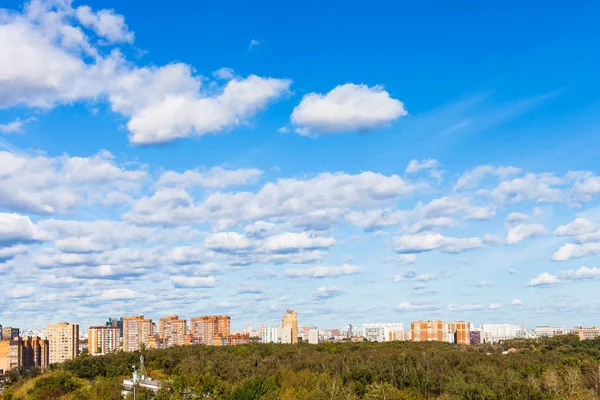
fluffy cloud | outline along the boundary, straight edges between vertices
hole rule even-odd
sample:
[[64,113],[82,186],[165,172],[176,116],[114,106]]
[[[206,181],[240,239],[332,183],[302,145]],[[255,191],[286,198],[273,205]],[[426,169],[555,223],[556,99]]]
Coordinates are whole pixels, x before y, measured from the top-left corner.
[[557,261],[565,261],[589,256],[593,255],[600,254],[600,243],[584,243],[582,244],[567,244],[560,247],[552,256],[552,260]]
[[523,177],[515,178],[511,180],[502,181],[498,186],[489,192],[489,194],[494,202],[502,206],[526,201],[537,202],[559,202],[565,199],[565,195],[560,188],[555,186],[561,186],[565,183],[564,179],[555,176],[549,173],[536,174],[532,173],[526,173]]
[[544,226],[537,224],[520,224],[515,226],[511,226],[508,231],[505,240],[505,244],[515,244],[520,242],[526,239],[545,234],[546,230]]
[[361,272],[361,268],[347,264],[343,264],[340,266],[318,266],[302,269],[298,268],[292,269],[286,269],[284,273],[287,277],[296,278],[333,278],[345,275],[352,275]]
[[431,159],[425,159],[420,161],[415,159],[411,160],[405,171],[406,174],[413,174],[417,173],[422,170],[427,169],[436,169],[439,165],[439,161],[429,158]]
[[14,299],[20,299],[29,297],[35,292],[35,288],[28,286],[16,286],[10,289],[9,289],[7,293],[7,297]]
[[262,175],[263,171],[256,169],[249,169],[227,170],[221,167],[213,167],[206,171],[202,172],[188,170],[183,173],[177,173],[173,171],[164,172],[157,181],[157,186],[173,186],[185,188],[192,188],[198,186],[213,189],[222,189],[231,186],[237,186],[252,183]]
[[562,284],[577,280],[585,280],[600,279],[600,268],[594,267],[590,268],[583,266],[576,270],[567,270],[559,272],[557,276],[547,273],[543,273],[529,282],[528,286],[534,287],[537,286],[545,286]]
[[343,290],[335,286],[322,286],[317,289],[313,294],[313,299],[316,301],[322,301],[333,298],[333,297],[337,297],[343,294],[344,292]]
[[514,298],[511,302],[511,305],[515,307],[521,307],[523,304],[522,300],[518,298]]
[[[187,136],[218,132],[242,124],[269,104],[288,92],[292,81],[251,75],[246,78],[232,77],[221,89],[211,85],[204,87],[202,77],[194,74],[191,65],[176,63],[155,67],[138,67],[127,61],[119,50],[109,47],[109,54],[102,54],[105,49],[93,42],[98,38],[103,44],[132,43],[135,35],[127,28],[123,17],[111,10],[93,11],[88,5],[73,9],[68,2],[55,2],[32,1],[26,5],[23,13],[4,12],[0,21],[0,42],[4,44],[0,64],[0,79],[3,83],[0,93],[0,107],[23,105],[35,107],[51,107],[57,104],[102,99],[107,99],[113,111],[127,117],[131,142],[141,144],[164,142]],[[82,28],[90,28],[94,33],[93,37],[88,36]]]
[[342,209],[349,207],[375,205],[392,201],[415,192],[421,187],[408,182],[396,175],[387,176],[371,172],[365,172],[355,175],[340,173],[323,173],[309,179],[283,179],[265,184],[257,193],[246,192],[226,193],[216,193],[209,196],[201,203],[195,204],[192,196],[186,191],[175,188],[160,188],[153,196],[140,199],[129,212],[124,215],[125,219],[138,223],[178,224],[194,222],[204,222],[210,219],[221,220],[223,226],[235,225],[245,221],[253,221],[281,217],[303,216],[323,210]]
[[113,194],[125,194],[137,192],[147,175],[144,169],[127,169],[116,164],[111,154],[105,151],[99,153],[91,157],[71,157],[67,156],[51,157],[37,155],[17,154],[0,151],[0,188],[0,207],[8,210],[41,214],[48,214],[67,211],[84,204],[105,204],[117,201],[122,197]]
[[49,238],[31,221],[29,217],[16,214],[0,213],[0,250],[4,247],[11,247],[20,244],[25,244],[43,241]]
[[325,95],[316,93],[312,93],[305,95],[300,103],[293,111],[291,118],[292,123],[297,127],[295,132],[306,135],[312,132],[319,133],[333,133],[353,131],[367,131],[383,126],[400,117],[407,115],[402,102],[393,98],[380,86],[369,87],[365,85],[358,85],[350,83],[338,86]]
[[573,221],[566,225],[562,225],[555,229],[554,235],[562,237],[565,236],[580,236],[585,235],[596,232],[600,229],[597,225],[584,218],[577,218],[573,220]]
[[119,288],[115,289],[108,289],[103,291],[98,297],[99,300],[109,301],[120,300],[129,300],[134,299],[140,296],[137,292],[127,288]]
[[478,248],[483,245],[483,241],[479,238],[461,238],[447,237],[437,233],[430,233],[428,234],[406,235],[399,236],[394,238],[392,247],[395,252],[400,253],[416,253],[437,250],[448,253],[458,253],[464,251]]
[[494,167],[490,165],[482,165],[484,166],[479,166],[470,171],[465,172],[457,181],[453,190],[469,189],[478,186],[481,181],[486,177],[492,175],[503,179],[509,176],[517,174],[521,172],[520,168],[510,167]]
[[211,276],[205,277],[176,276],[171,276],[171,282],[175,288],[211,288],[215,286],[216,282],[215,278]]

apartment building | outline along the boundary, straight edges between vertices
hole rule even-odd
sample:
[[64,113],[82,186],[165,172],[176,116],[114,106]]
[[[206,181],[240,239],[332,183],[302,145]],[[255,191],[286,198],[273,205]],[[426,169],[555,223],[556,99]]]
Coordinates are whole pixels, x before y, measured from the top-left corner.
[[453,342],[459,344],[467,345],[471,344],[470,331],[471,333],[471,324],[466,321],[456,321],[448,324],[449,333],[452,334]]
[[411,335],[412,341],[417,342],[437,341],[444,342],[452,342],[452,336],[448,330],[448,325],[445,321],[437,320],[431,321],[415,321],[411,323]]
[[[298,339],[298,329],[297,312],[288,309],[284,315],[283,315],[281,328],[291,328],[291,343],[293,344],[297,343]],[[283,339],[282,342],[283,344]]]
[[319,342],[319,333],[317,329],[311,329],[308,333],[308,343],[311,344],[318,344]]
[[261,343],[278,343],[279,341],[279,328],[275,327],[262,326],[260,330],[261,339]]
[[384,342],[406,340],[410,340],[410,333],[405,331],[402,323],[364,323],[362,326],[362,333],[367,340],[371,341]]
[[185,319],[181,319],[176,315],[166,317],[164,318],[160,318],[159,323],[159,336],[164,342],[166,347],[178,345],[184,345],[186,340],[187,325],[187,321]]
[[20,332],[19,328],[9,327],[3,327],[1,330],[0,340],[13,340],[19,337],[20,333]]
[[195,343],[201,343],[207,345],[213,345],[215,337],[220,336],[222,337],[230,335],[230,316],[202,316],[197,318],[192,318],[190,322],[190,332],[192,339]]
[[46,329],[47,339],[49,342],[49,363],[53,364],[62,362],[66,360],[76,358],[79,352],[79,325],[75,324],[70,324],[66,322],[62,322],[52,325],[48,325]]
[[120,346],[120,328],[117,326],[95,326],[88,329],[88,350],[91,355],[100,355],[118,351]]
[[147,319],[142,315],[137,316],[123,317],[123,346],[122,344],[123,351],[130,352],[139,350],[143,347],[148,347],[148,341],[150,336],[154,334],[153,324],[151,319]]
[[594,339],[600,336],[600,332],[598,327],[588,328],[584,328],[580,326],[571,330],[571,333],[576,334],[579,336],[580,340],[589,340]]

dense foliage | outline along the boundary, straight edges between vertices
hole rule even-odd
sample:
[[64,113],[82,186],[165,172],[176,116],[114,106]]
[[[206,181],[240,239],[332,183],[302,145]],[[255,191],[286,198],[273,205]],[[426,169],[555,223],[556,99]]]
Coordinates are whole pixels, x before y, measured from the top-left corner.
[[[270,345],[256,344],[226,347],[185,346],[144,352],[149,375],[163,383],[163,389],[154,397],[158,399],[228,399],[235,400],[272,399],[304,399],[308,400],[357,399],[419,400],[428,399],[490,399],[575,400],[600,399],[600,340],[582,341],[572,336],[564,336],[542,341],[514,341],[500,345],[459,346],[441,343],[327,343],[316,345]],[[131,366],[138,362],[140,353],[117,353],[99,357],[84,355],[37,376],[34,372],[20,378],[17,372],[11,374],[6,383],[9,387],[4,396],[5,400],[31,399],[36,400],[56,399],[87,400],[120,398],[122,378],[131,376]],[[151,399],[151,393],[138,391],[138,399]],[[517,353],[502,354],[509,346],[518,349]]]

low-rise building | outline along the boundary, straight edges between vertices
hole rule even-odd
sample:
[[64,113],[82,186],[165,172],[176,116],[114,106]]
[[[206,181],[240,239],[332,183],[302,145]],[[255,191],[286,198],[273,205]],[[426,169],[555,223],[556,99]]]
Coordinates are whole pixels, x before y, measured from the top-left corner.
[[588,328],[584,328],[580,326],[571,330],[571,333],[576,334],[579,336],[580,340],[589,340],[594,339],[600,336],[600,332],[598,327]]

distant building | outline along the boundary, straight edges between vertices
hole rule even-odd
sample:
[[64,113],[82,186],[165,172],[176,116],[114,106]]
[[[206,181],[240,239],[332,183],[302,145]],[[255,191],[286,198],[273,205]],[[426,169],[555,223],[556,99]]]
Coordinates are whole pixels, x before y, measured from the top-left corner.
[[480,344],[482,343],[481,332],[482,331],[476,330],[470,332],[470,344],[474,345],[475,344]]
[[579,336],[580,340],[589,340],[597,338],[600,334],[598,327],[588,328],[584,328],[580,326],[581,327],[576,327],[570,331],[572,332],[570,333],[576,334]]
[[118,326],[94,326],[89,328],[88,333],[88,352],[92,355],[100,355],[118,351],[119,350],[120,334],[120,330]]
[[[282,319],[282,328],[291,328],[291,343],[293,344],[297,343],[298,339],[298,329],[297,312],[288,309],[284,315]],[[282,337],[282,344],[283,342],[283,335]]]
[[291,327],[280,327],[279,330],[280,343],[285,344],[291,344],[296,343],[292,340],[294,339],[293,335],[293,331]]
[[120,318],[109,318],[107,322],[106,321],[106,326],[115,327],[119,328],[119,336],[122,337],[123,335],[123,319],[122,317]]
[[230,316],[203,316],[201,317],[191,319],[190,324],[190,333],[192,337],[192,341],[195,343],[199,343],[207,345],[214,345],[214,338],[219,336],[224,337],[230,335]]
[[309,344],[318,344],[319,342],[319,333],[317,329],[311,329],[308,333],[307,339]]
[[366,339],[370,341],[384,342],[406,340],[410,336],[404,329],[402,323],[363,323],[362,328],[363,334]]
[[261,329],[261,343],[278,343],[279,341],[279,332],[280,328],[274,327],[262,326]]
[[159,337],[164,340],[167,347],[178,345],[180,346],[185,344],[185,341],[187,329],[187,322],[185,319],[181,319],[176,315],[165,317],[166,318],[160,318],[159,323]]
[[123,351],[130,352],[140,350],[143,346],[148,348],[149,338],[154,333],[153,324],[151,319],[147,319],[142,315],[137,316],[123,317]]
[[448,325],[445,321],[437,320],[432,321],[415,321],[411,323],[412,341],[417,342],[437,341],[444,342],[453,342],[452,336],[454,336],[448,332]]
[[453,342],[457,344],[462,344],[467,345],[471,344],[470,336],[471,326],[469,322],[463,321],[455,321],[457,322],[452,322],[448,324],[449,333],[453,336]]
[[508,340],[517,338],[518,335],[521,330],[520,326],[516,324],[484,324],[479,327],[480,332],[482,330],[482,341],[486,343],[496,343],[500,341]]
[[2,327],[2,332],[1,339],[4,340],[13,340],[18,338],[20,334],[19,328],[8,327],[4,327],[3,329]]
[[79,352],[79,325],[75,324],[70,324],[66,322],[62,322],[52,325],[48,325],[46,329],[47,337],[49,344],[49,363],[52,364],[63,362],[63,361],[76,358]]
[[4,340],[0,341],[0,375],[16,368],[23,368],[27,369],[36,367],[45,368],[49,366],[49,342],[38,337],[28,337],[22,338],[18,337],[11,340]]
[[535,333],[537,337],[552,337],[556,335],[556,331],[557,331],[556,327],[552,326],[536,326],[534,330]]

